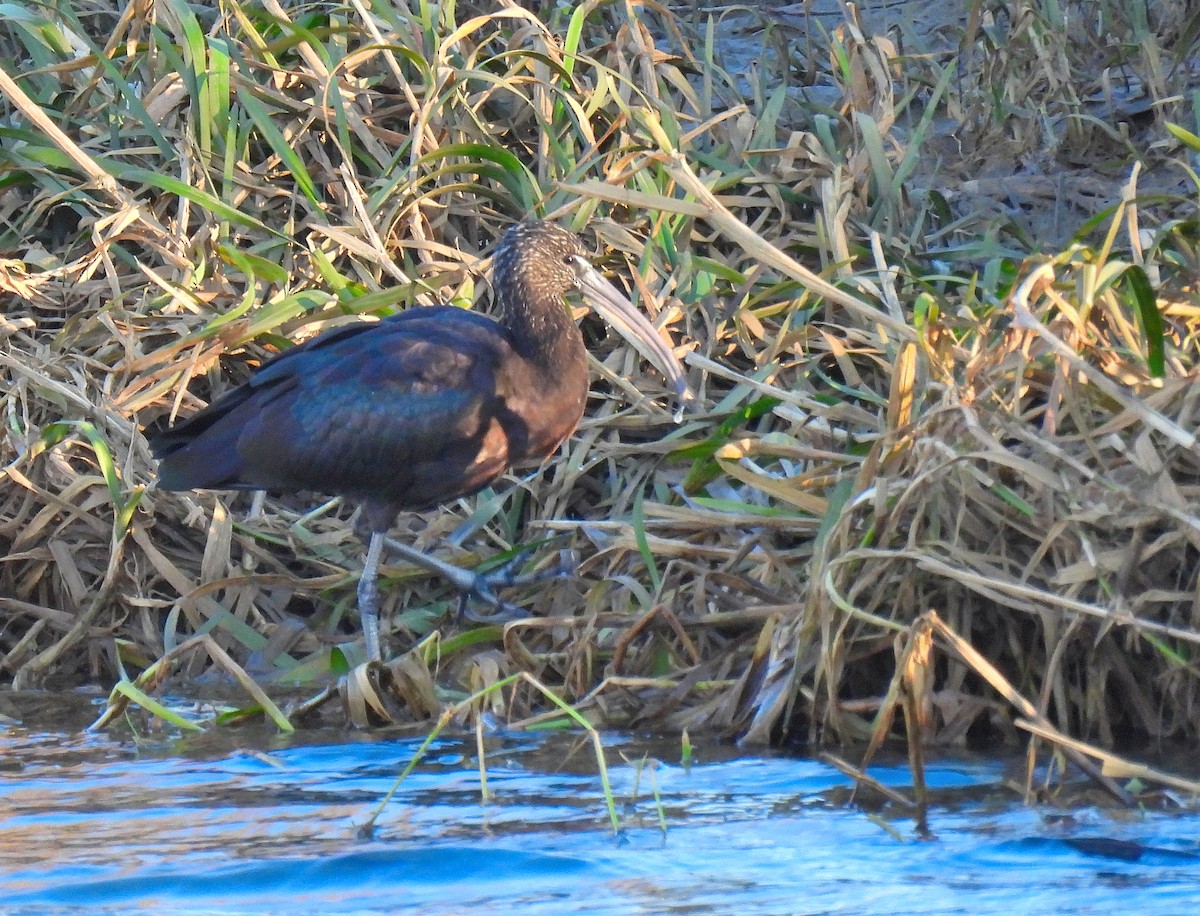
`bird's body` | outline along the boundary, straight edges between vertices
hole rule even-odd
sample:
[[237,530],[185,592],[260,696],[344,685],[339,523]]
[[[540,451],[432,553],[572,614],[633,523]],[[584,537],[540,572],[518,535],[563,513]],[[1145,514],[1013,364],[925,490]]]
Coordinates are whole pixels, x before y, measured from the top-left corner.
[[475,492],[493,482],[510,467],[547,458],[578,425],[587,393],[587,365],[582,339],[559,355],[571,370],[553,377],[551,386],[538,362],[519,356],[502,324],[477,313],[444,306],[411,309],[377,323],[358,323],[323,334],[270,360],[249,381],[155,439],[160,485],[166,489],[250,489],[331,492],[364,502],[371,530],[386,529],[398,511],[427,509]]
[[[384,535],[399,511],[432,507],[485,488],[512,466],[545,459],[573,432],[583,413],[588,387],[587,356],[582,337],[562,298],[570,288],[580,288],[606,316],[635,336],[684,395],[683,370],[653,327],[584,261],[576,236],[552,224],[526,221],[509,230],[494,257],[493,288],[501,309],[500,320],[452,307],[415,307],[376,323],[360,323],[327,331],[265,363],[250,380],[174,426],[150,437],[163,489],[262,489],[279,492],[310,491],[338,494],[361,501],[371,541],[359,597],[364,621],[374,622],[374,578]],[[440,562],[419,554],[430,568],[446,573]],[[378,659],[378,644],[367,631],[369,651]]]

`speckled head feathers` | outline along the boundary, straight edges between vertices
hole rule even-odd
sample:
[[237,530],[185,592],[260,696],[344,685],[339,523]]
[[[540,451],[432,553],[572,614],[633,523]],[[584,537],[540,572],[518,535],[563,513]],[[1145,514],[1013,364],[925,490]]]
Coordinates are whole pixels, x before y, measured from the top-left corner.
[[507,307],[517,303],[544,302],[549,298],[559,299],[576,285],[577,274],[571,263],[574,259],[586,257],[578,236],[555,224],[543,221],[527,220],[508,228],[493,257],[493,287],[497,295]]
[[591,266],[577,237],[567,230],[548,222],[526,221],[511,227],[504,235],[493,258],[492,288],[503,312],[501,320],[520,355],[541,365],[556,366],[572,360],[583,366],[587,361],[583,340],[564,302],[565,293],[576,288],[594,310],[665,374],[681,403],[694,398],[687,386],[686,372],[661,332],[630,302],[628,297]]

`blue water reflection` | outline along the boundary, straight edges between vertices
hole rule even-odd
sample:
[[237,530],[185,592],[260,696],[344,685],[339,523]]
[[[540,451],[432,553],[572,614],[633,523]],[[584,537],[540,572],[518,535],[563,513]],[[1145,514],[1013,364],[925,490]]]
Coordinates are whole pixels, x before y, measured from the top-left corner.
[[[749,755],[702,744],[691,768],[679,766],[676,745],[607,735],[605,745],[624,830],[612,836],[590,748],[573,737],[493,736],[488,739],[488,784],[496,799],[481,803],[474,738],[440,740],[385,810],[371,840],[358,839],[358,829],[413,755],[421,740],[334,734],[240,749],[165,745],[149,753],[117,739],[10,728],[0,736],[0,910],[6,913],[83,912],[252,913],[310,908],[323,913],[404,913],[523,912],[539,914],[712,913],[1108,913],[1135,907],[1139,913],[1177,913],[1200,905],[1200,818],[1193,814],[1117,813],[1094,808],[1051,819],[998,787],[1007,774],[995,763],[960,759],[934,764],[928,777],[939,801],[930,815],[936,839],[918,840],[903,812],[880,807],[870,813],[844,804],[849,780],[821,761],[778,754]],[[909,784],[907,769],[899,764],[872,768],[872,776],[901,789]],[[641,770],[632,763],[648,755],[663,760]]]

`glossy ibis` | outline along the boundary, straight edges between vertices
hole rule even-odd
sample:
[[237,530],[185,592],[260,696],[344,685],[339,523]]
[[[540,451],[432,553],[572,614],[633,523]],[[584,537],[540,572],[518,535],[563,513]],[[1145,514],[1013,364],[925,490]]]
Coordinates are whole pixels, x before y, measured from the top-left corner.
[[500,320],[451,306],[414,307],[376,323],[362,322],[329,330],[267,361],[248,381],[170,428],[149,434],[163,489],[261,489],[278,492],[311,491],[338,494],[361,501],[363,530],[370,537],[357,597],[369,659],[380,661],[377,572],[384,546],[500,607],[487,577],[461,569],[384,537],[399,511],[427,509],[476,492],[499,478],[509,467],[547,459],[575,429],[583,412],[589,385],[585,344],[563,298],[574,288],[666,375],[681,403],[690,398],[682,367],[661,335],[622,294],[587,262],[577,236],[550,222],[525,221],[508,229],[493,258],[492,286]]

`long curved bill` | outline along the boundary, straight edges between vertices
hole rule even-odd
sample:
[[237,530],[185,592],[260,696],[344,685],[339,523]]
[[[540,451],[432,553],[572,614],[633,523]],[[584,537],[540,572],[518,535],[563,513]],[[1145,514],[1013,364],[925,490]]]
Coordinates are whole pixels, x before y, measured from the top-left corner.
[[640,354],[663,374],[673,389],[678,406],[675,420],[681,419],[683,407],[696,399],[688,385],[684,368],[659,330],[611,283],[590,265],[577,264],[576,274],[579,290],[606,321],[637,349]]

